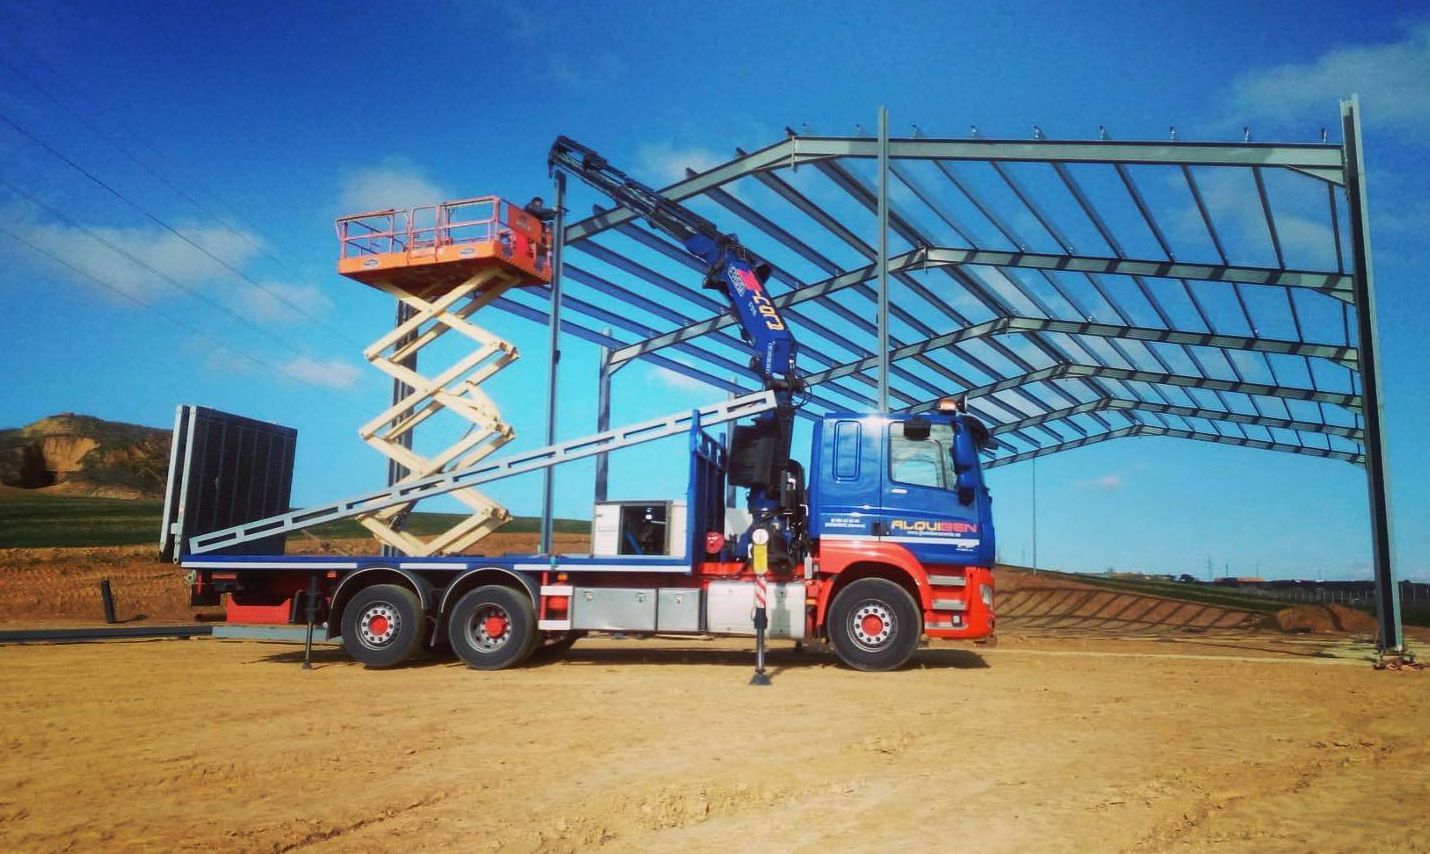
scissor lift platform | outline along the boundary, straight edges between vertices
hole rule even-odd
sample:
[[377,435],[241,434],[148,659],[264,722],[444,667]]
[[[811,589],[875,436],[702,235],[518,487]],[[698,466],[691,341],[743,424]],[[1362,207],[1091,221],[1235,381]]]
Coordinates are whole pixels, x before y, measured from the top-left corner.
[[[401,305],[396,325],[363,351],[366,359],[394,380],[393,403],[358,430],[362,439],[387,457],[399,484],[474,464],[515,437],[514,432],[479,385],[517,358],[516,347],[471,322],[470,316],[511,288],[545,284],[551,281],[551,232],[539,218],[497,197],[488,195],[407,209],[391,209],[343,217],[336,222],[340,244],[339,273],[392,295]],[[424,556],[462,551],[509,520],[507,510],[474,489],[464,488],[452,494],[470,509],[468,517],[441,534],[424,540],[403,529],[410,503],[357,517],[385,545],[407,555]],[[413,429],[445,409],[471,424],[458,441],[428,456],[413,451]],[[419,352],[452,330],[470,340],[473,349],[453,363],[424,375],[417,372]]]
[[412,295],[430,299],[446,292],[479,274],[495,270],[504,272],[524,286],[551,282],[551,233],[537,217],[499,197],[483,196],[406,209],[393,209],[363,213],[340,218],[336,224],[341,247],[338,270],[342,275],[375,287],[396,287]]

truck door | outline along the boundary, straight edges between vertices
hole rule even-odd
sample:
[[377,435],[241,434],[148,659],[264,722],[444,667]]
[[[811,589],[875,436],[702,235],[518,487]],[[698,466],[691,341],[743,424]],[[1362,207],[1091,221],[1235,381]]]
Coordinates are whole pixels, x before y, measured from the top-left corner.
[[983,554],[977,494],[966,504],[960,501],[954,455],[955,430],[951,423],[936,419],[910,427],[910,421],[890,421],[887,426],[882,465],[878,533],[881,540],[901,544],[923,564],[952,564],[973,563]]
[[821,421],[816,428],[815,447],[818,453],[810,480],[818,486],[811,496],[812,535],[821,538],[871,541],[875,536],[873,523],[879,519],[875,514],[880,500],[880,446],[885,420],[878,417],[833,416]]

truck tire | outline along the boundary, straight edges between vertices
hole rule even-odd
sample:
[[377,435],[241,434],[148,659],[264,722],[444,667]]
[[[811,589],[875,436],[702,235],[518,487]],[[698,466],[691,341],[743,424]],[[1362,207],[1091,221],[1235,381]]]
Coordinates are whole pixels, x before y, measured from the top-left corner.
[[403,663],[421,648],[427,627],[424,613],[417,594],[407,588],[392,584],[379,584],[362,589],[353,595],[343,611],[341,633],[344,647],[353,659],[371,668],[387,668]]
[[830,640],[840,660],[852,668],[863,671],[884,671],[896,669],[907,663],[915,651],[922,633],[921,613],[912,596],[895,582],[879,578],[867,578],[854,581],[837,594],[829,610],[826,625]]
[[452,610],[448,622],[448,636],[451,648],[469,667],[480,670],[495,670],[516,666],[527,659],[540,641],[532,601],[525,592],[499,585],[486,585],[475,589],[462,596]]

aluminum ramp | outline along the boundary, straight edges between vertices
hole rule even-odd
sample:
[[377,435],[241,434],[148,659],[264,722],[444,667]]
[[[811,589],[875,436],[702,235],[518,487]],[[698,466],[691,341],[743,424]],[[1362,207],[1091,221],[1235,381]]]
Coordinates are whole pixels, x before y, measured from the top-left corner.
[[322,506],[298,510],[191,537],[188,555],[205,554],[260,539],[402,505],[639,444],[688,433],[693,425],[705,426],[729,422],[774,409],[777,404],[774,392],[766,390],[632,425],[557,444],[405,482]]

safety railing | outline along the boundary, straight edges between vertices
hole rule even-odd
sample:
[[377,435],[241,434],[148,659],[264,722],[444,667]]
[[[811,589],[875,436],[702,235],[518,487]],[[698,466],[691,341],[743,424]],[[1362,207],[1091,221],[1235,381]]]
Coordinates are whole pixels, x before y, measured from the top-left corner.
[[549,243],[549,236],[543,223],[535,216],[495,195],[450,201],[441,204],[363,213],[340,218],[336,222],[341,258],[354,258],[393,253],[430,252],[440,247],[468,243],[500,242],[510,254],[515,245],[546,247]]

